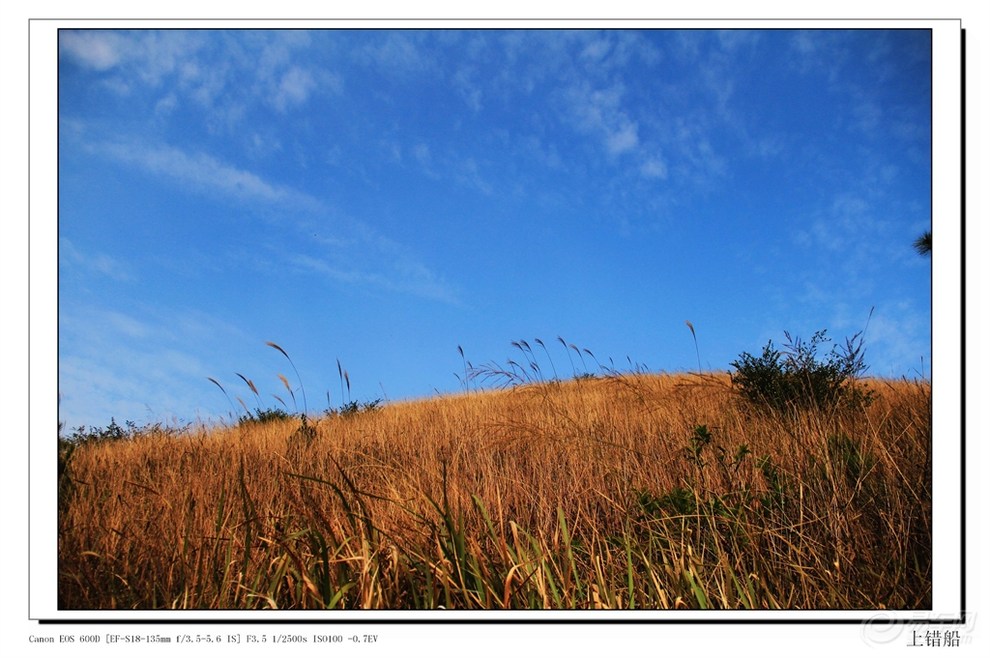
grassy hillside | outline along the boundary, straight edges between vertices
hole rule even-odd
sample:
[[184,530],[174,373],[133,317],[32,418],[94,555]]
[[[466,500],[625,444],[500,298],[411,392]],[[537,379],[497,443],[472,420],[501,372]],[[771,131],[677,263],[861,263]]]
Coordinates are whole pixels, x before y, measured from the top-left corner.
[[589,609],[746,608],[830,609],[927,608],[931,601],[930,387],[927,383],[879,380],[859,381],[875,393],[874,403],[832,410],[763,411],[744,403],[727,376],[628,375],[519,386],[498,392],[471,393],[307,419],[292,418],[177,434],[151,430],[75,446],[60,479],[58,600],[61,608],[387,608]]

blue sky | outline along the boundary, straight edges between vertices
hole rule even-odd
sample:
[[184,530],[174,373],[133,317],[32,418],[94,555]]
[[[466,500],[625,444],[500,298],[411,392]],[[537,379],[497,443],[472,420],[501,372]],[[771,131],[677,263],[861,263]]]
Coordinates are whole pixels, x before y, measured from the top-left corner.
[[127,420],[170,423],[229,419],[233,409],[208,376],[253,408],[258,402],[235,372],[254,380],[266,408],[287,396],[278,374],[298,382],[285,357],[264,343],[274,340],[293,357],[311,412],[342,402],[336,362],[349,372],[352,400],[416,398],[460,390],[461,349],[475,365],[519,357],[511,341],[543,339],[561,376],[573,371],[558,336],[622,367],[633,361],[656,371],[697,370],[698,358],[686,320],[696,329],[702,368],[723,371],[743,351],[757,353],[770,338],[779,346],[785,329],[807,338],[823,327],[837,340],[866,329],[866,359],[872,375],[913,377],[930,371],[930,261],[913,251],[912,241],[931,226],[931,42],[928,30],[221,31],[61,31],[59,43],[59,415],[71,427]]

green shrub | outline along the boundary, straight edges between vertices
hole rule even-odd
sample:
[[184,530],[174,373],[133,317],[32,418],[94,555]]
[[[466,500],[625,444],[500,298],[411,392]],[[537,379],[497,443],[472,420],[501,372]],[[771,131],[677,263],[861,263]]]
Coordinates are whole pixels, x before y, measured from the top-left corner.
[[860,440],[851,438],[843,433],[831,435],[827,438],[827,446],[829,454],[834,463],[839,464],[851,484],[857,484],[871,472],[876,465],[876,458],[866,450]]
[[60,437],[60,442],[65,441],[78,445],[89,443],[95,443],[111,441],[120,441],[128,439],[137,431],[137,426],[131,421],[125,421],[126,429],[117,424],[113,417],[110,422],[105,428],[93,427],[86,428],[82,425],[74,429],[71,435],[67,440]]
[[787,342],[780,350],[774,348],[772,339],[764,348],[762,355],[757,357],[745,352],[731,364],[735,371],[731,376],[732,382],[744,399],[759,409],[789,412],[801,409],[830,410],[840,405],[867,404],[872,401],[872,394],[855,388],[855,379],[866,371],[861,332],[846,340],[842,348],[834,346],[822,360],[818,357],[819,347],[830,342],[825,330],[819,330],[808,343],[784,331]]
[[382,401],[380,398],[367,402],[350,401],[341,405],[338,409],[330,411],[331,415],[335,413],[347,417],[353,416],[360,413],[373,411],[380,408]]
[[58,441],[58,469],[57,474],[58,500],[60,506],[69,498],[73,490],[73,484],[70,465],[77,444],[59,436]]
[[639,520],[662,519],[668,516],[688,516],[697,512],[697,500],[693,491],[684,487],[676,486],[671,491],[658,497],[645,490],[637,492],[638,504],[640,511]]
[[290,416],[286,411],[276,408],[261,409],[257,408],[254,413],[242,416],[238,420],[239,423],[244,424],[256,423],[263,424],[272,422],[288,420]]

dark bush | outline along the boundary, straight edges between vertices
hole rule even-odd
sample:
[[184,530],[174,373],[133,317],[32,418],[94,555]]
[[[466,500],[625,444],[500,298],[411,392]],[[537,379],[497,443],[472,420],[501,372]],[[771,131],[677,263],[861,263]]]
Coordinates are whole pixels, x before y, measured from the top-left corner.
[[745,352],[731,364],[735,371],[731,376],[732,382],[744,399],[757,409],[790,412],[803,409],[820,410],[831,410],[843,405],[868,404],[872,401],[872,393],[862,391],[855,386],[855,380],[866,371],[861,332],[847,339],[843,347],[833,346],[827,356],[820,360],[818,356],[819,347],[831,341],[824,330],[819,330],[808,343],[784,331],[787,342],[780,350],[774,348],[772,339],[764,348],[759,358]]
[[343,404],[336,410],[331,410],[330,414],[339,414],[342,416],[349,417],[361,413],[373,411],[380,408],[382,401],[380,398],[367,402],[350,401]]
[[60,436],[60,446],[63,442],[70,442],[77,445],[88,443],[95,443],[111,441],[122,441],[131,438],[137,429],[135,424],[131,421],[124,422],[128,429],[123,428],[117,424],[113,417],[110,422],[105,428],[93,427],[92,426],[87,429],[83,426],[74,429],[70,437],[66,439]]
[[240,417],[239,422],[243,424],[258,423],[262,424],[271,422],[288,420],[290,416],[286,411],[276,408],[263,409],[257,408],[254,413],[249,415]]

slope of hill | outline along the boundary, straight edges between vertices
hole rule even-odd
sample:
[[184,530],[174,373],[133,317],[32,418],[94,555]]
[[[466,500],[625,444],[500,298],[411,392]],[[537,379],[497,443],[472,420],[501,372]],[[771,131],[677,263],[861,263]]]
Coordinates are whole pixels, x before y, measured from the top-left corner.
[[930,385],[915,381],[863,380],[877,394],[874,403],[843,410],[771,413],[743,404],[725,375],[628,375],[549,383],[393,404],[359,412],[171,433],[149,431],[116,441],[93,441],[74,447],[59,488],[59,606],[68,609],[252,608],[521,609],[673,608],[924,609],[931,603]]

